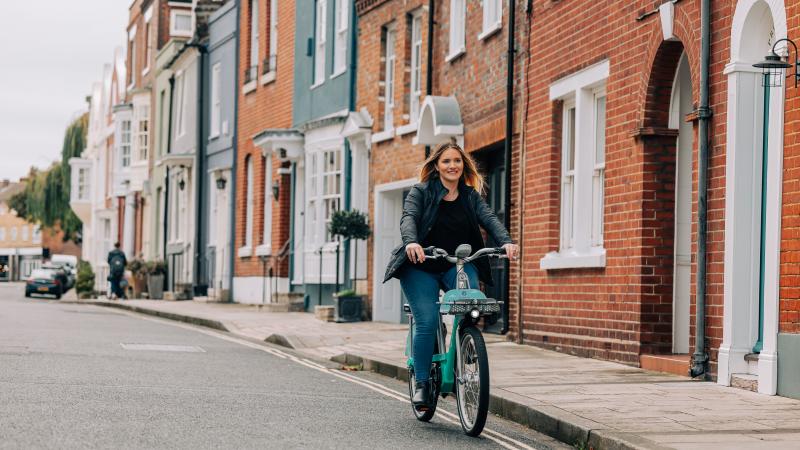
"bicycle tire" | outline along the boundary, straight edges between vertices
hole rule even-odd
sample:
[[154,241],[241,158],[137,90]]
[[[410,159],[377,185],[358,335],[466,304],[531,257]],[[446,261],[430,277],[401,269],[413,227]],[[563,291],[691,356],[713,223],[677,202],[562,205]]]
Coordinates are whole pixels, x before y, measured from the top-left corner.
[[[462,329],[458,339],[461,347],[460,357],[456,365],[456,397],[459,417],[463,431],[469,436],[476,437],[480,435],[486,423],[490,396],[489,391],[489,368],[488,355],[483,337],[480,331],[475,326],[469,326]],[[465,367],[468,362],[473,368],[468,375],[466,372]]]
[[434,385],[435,395],[432,395],[433,399],[429,409],[420,412],[413,404],[413,398],[415,390],[416,377],[415,379],[413,368],[409,368],[408,384],[409,388],[409,399],[412,403],[411,405],[412,411],[416,419],[423,422],[429,422],[435,414],[438,402],[438,389],[436,388],[436,384],[433,379],[431,381]]

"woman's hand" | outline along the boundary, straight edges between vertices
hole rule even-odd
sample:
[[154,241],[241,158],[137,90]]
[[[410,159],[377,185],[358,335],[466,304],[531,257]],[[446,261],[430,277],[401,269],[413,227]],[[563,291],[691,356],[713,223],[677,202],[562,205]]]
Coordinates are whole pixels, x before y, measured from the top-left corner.
[[410,261],[415,264],[424,262],[425,256],[423,249],[418,243],[409,243],[405,248],[407,256]]
[[512,260],[516,260],[518,255],[519,249],[518,245],[512,243],[508,243],[508,244],[503,245],[503,249],[505,249],[506,254],[509,259]]

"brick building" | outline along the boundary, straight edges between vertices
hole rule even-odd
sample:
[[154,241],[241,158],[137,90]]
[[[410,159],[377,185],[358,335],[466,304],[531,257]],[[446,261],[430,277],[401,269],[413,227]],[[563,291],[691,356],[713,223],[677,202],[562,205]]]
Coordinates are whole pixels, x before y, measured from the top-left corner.
[[[358,108],[370,126],[370,205],[374,234],[371,249],[370,287],[374,320],[401,321],[401,292],[397,279],[381,284],[390,252],[400,241],[398,226],[404,195],[416,181],[418,170],[426,155],[426,147],[453,138],[475,157],[487,183],[487,201],[504,221],[508,210],[505,192],[510,192],[513,206],[518,183],[517,163],[512,163],[510,190],[506,177],[506,142],[514,162],[519,145],[519,115],[522,93],[519,87],[525,55],[517,51],[513,78],[508,77],[508,34],[515,28],[516,42],[520,42],[527,17],[521,13],[516,16],[515,27],[511,27],[509,3],[501,1],[474,2],[454,1],[436,2],[432,18],[427,1],[412,2],[390,1],[355,1],[359,17],[359,37]],[[516,284],[516,267],[504,271],[503,262],[493,263],[495,286],[486,291],[491,296],[510,299],[509,308],[491,330],[500,331],[509,326],[514,307],[516,292],[507,295],[508,283]],[[514,87],[513,97],[516,107],[511,115],[511,127],[507,130],[509,80]],[[517,239],[517,218],[512,210],[509,224],[512,235]],[[428,32],[430,19],[434,20],[432,43]],[[516,10],[522,12],[525,2],[516,2]]]
[[234,301],[245,303],[272,302],[274,292],[289,292],[289,275],[290,201],[292,197],[291,160],[297,160],[300,154],[288,155],[284,149],[297,135],[292,129],[295,50],[295,2],[279,2],[275,0],[249,0],[241,2],[240,22],[238,110],[237,114],[236,195],[234,284]]

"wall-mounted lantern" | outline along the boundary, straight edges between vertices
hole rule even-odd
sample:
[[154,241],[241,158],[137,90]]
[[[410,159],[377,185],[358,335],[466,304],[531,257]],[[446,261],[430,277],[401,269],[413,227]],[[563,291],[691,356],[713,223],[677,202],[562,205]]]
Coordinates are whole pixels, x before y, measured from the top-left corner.
[[275,201],[279,200],[280,188],[280,184],[278,181],[274,181],[272,185],[272,194]]
[[[764,76],[762,82],[764,86],[775,87],[782,86],[784,75],[784,71],[794,66],[795,70],[794,77],[796,88],[798,85],[800,62],[796,44],[791,40],[787,38],[783,38],[776,41],[772,48],[771,52],[767,55],[763,61],[753,64],[754,67],[762,69]],[[793,64],[787,61],[791,55],[787,48],[787,60],[784,60],[781,56],[777,54],[776,49],[777,45],[782,42],[788,42],[794,49],[795,59]]]

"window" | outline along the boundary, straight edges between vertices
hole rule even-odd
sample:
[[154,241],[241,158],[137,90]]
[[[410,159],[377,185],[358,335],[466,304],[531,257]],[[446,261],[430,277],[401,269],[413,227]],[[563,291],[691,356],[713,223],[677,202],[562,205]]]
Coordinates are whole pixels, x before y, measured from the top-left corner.
[[483,0],[483,30],[479,38],[483,38],[497,30],[502,26],[502,0]]
[[333,63],[334,65],[334,74],[343,73],[346,69],[347,32],[348,28],[349,10],[349,0],[336,0],[335,7],[335,30],[336,32]]
[[87,169],[83,168],[79,168],[78,170],[77,191],[78,189],[77,196],[77,200],[88,200],[87,172]]
[[271,246],[272,220],[272,206],[273,200],[272,191],[273,175],[272,177],[273,167],[272,155],[268,154],[264,159],[264,214],[263,223],[264,227],[262,244],[266,246]]
[[149,114],[150,104],[144,104],[136,106],[136,120],[137,124],[136,133],[136,143],[138,154],[138,161],[147,161],[149,148]]
[[250,17],[249,34],[250,38],[249,45],[249,70],[245,78],[245,82],[255,80],[259,57],[259,16],[258,18],[259,12],[258,6],[259,0],[250,0]]
[[449,54],[446,59],[451,60],[465,51],[465,27],[466,5],[466,0],[451,0],[450,5],[450,22],[449,45]]
[[166,90],[162,90],[160,93],[160,98],[159,103],[160,107],[160,111],[158,123],[158,132],[159,140],[157,144],[157,149],[159,157],[164,154],[164,149],[167,147],[164,143],[166,139],[166,134],[164,131],[164,127],[168,120],[167,116],[168,106],[166,99]]
[[270,0],[269,38],[269,53],[267,63],[268,63],[264,70],[265,73],[272,72],[276,70],[278,32],[278,0]]
[[4,227],[0,227],[0,241],[5,241],[6,239],[6,228]]
[[131,120],[123,120],[121,123],[120,144],[121,164],[123,168],[130,166],[131,158]]
[[315,43],[314,64],[314,86],[323,83],[325,79],[326,24],[327,12],[327,0],[317,0],[316,9],[316,17],[314,43]]
[[33,236],[32,240],[34,244],[42,243],[41,242],[41,228],[38,224],[33,227]]
[[254,211],[254,188],[253,171],[252,156],[248,156],[246,160],[246,201],[245,210],[246,210],[244,247],[252,247],[252,242]]
[[151,57],[152,57],[152,35],[151,21],[153,9],[152,4],[146,11],[144,15],[145,23],[145,58],[144,65],[143,74],[149,71]]
[[180,72],[176,76],[176,87],[177,91],[176,96],[177,116],[176,120],[177,134],[179,137],[184,135],[186,131],[185,127],[186,127],[185,109],[184,109],[186,93],[186,75]]
[[393,26],[385,28],[385,39],[384,58],[385,62],[384,75],[384,130],[388,130],[393,129],[394,101],[395,67],[396,58],[395,53],[396,32]]
[[220,133],[221,109],[220,91],[221,89],[220,83],[221,85],[221,63],[217,63],[212,67],[211,80],[211,101],[210,124],[210,137],[217,137]]
[[422,28],[422,18],[420,13],[416,13],[411,16],[411,39],[410,72],[409,113],[409,123],[416,123],[418,119],[420,109],[421,87],[421,74]]
[[17,227],[11,227],[10,230],[10,240],[12,241],[16,241],[17,239]]
[[554,83],[550,88],[550,100],[563,102],[561,121],[561,172],[560,183],[561,191],[560,240],[559,251],[547,254],[540,262],[542,269],[586,267],[605,267],[605,251],[603,247],[603,234],[606,104],[605,81],[608,76],[609,65],[607,61],[583,70]]
[[27,225],[21,227],[21,240],[23,241],[27,241],[29,238],[29,228]]
[[129,87],[133,86],[135,81],[136,65],[136,43],[135,39],[136,35],[136,29],[134,26],[129,33],[128,48],[128,53],[129,63],[128,65],[130,69],[127,74],[128,82]]
[[306,240],[312,247],[316,248],[334,239],[327,230],[333,213],[341,208],[342,188],[342,148],[330,148],[307,154],[308,173],[308,202],[306,210],[307,224],[307,231]]
[[329,226],[333,213],[340,209],[342,172],[341,161],[341,149],[326,151],[322,152],[322,184],[323,220],[325,242],[330,242],[334,238],[330,235]]
[[180,10],[174,10],[171,12],[170,29],[170,33],[172,36],[191,37],[193,32],[193,18],[190,11]]

